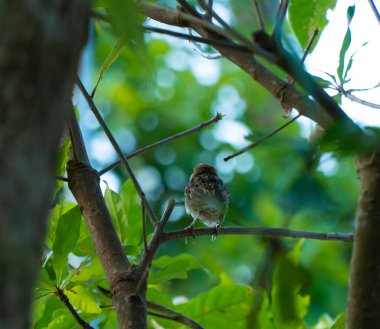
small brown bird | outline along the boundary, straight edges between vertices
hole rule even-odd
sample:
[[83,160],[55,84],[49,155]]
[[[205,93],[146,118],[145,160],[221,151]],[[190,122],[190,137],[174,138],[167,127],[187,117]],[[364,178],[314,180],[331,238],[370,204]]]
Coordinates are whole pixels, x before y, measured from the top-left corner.
[[189,182],[185,189],[185,204],[186,212],[194,218],[188,229],[192,229],[198,219],[207,226],[215,228],[217,234],[219,228],[225,217],[228,207],[228,201],[229,193],[222,180],[220,179],[216,170],[213,166],[203,163],[195,166]]

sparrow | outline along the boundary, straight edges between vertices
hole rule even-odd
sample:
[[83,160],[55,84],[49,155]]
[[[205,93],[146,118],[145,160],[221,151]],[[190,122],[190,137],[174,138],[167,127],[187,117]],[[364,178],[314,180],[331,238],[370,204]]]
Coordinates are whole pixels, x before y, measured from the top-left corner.
[[222,180],[220,179],[216,170],[213,166],[202,163],[195,166],[189,181],[185,189],[185,211],[193,217],[193,222],[186,228],[192,230],[198,220],[207,226],[214,227],[216,231],[215,234],[217,235],[220,226],[224,220],[228,207],[228,201],[229,193]]

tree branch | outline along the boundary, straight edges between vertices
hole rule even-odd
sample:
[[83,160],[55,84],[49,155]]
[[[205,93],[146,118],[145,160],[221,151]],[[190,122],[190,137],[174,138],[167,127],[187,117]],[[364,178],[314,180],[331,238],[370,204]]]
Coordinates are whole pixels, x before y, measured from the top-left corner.
[[260,9],[259,5],[257,0],[251,0],[253,1],[253,5],[255,9],[256,19],[257,17],[259,29],[262,31],[265,31],[265,26],[264,22]]
[[[284,82],[254,59],[251,54],[220,46],[214,46],[222,55],[236,64],[249,74],[284,104],[284,106],[296,108],[299,113],[308,117],[318,123],[326,129],[334,126],[338,139],[345,140],[345,135],[360,142],[362,141],[367,142],[369,136],[363,136],[361,129],[356,125],[352,121],[342,110],[337,104],[313,79],[285,49],[280,44],[276,44],[276,53],[265,51],[258,52],[256,45],[229,27],[217,14],[213,12],[214,18],[226,28],[222,31],[215,26],[211,29],[209,21],[204,21],[199,18],[199,14],[192,16],[195,11],[185,0],[178,0],[188,12],[188,14],[178,14],[179,11],[172,10],[158,6],[144,3],[140,4],[140,10],[153,19],[163,23],[191,27],[205,38],[225,38],[230,39],[236,38],[243,43],[244,46],[252,52],[265,58],[278,66],[294,78],[302,87],[305,91],[317,100],[316,102],[301,94],[293,87]],[[361,143],[350,143],[355,146]],[[167,18],[170,11],[171,17]]]
[[359,104],[367,106],[372,108],[379,109],[380,109],[380,105],[378,104],[373,103],[359,98],[345,91],[340,89],[340,90],[344,96],[350,100]]
[[193,329],[201,329],[205,328],[190,318],[180,313],[163,306],[152,302],[150,302],[148,300],[147,304],[148,308],[157,311],[161,313],[161,314],[150,312],[147,313],[154,316],[163,317],[163,314],[165,319],[171,320],[176,322],[181,323]]
[[[346,328],[350,329],[363,328],[372,328],[375,324],[380,323],[380,282],[379,278],[380,268],[380,240],[379,238],[380,226],[379,216],[380,212],[380,151],[379,147],[370,154],[358,156],[356,160],[356,165],[360,180],[360,191],[355,220],[355,233],[350,270],[348,306],[346,320]],[[379,133],[376,137],[380,138]]]
[[80,208],[94,244],[96,252],[100,260],[111,289],[113,302],[116,308],[118,318],[119,328],[123,329],[142,328],[146,326],[146,302],[145,289],[141,289],[139,296],[134,296],[136,285],[142,274],[131,267],[120,242],[112,223],[111,217],[105,203],[99,184],[99,176],[97,172],[91,168],[86,154],[80,152],[86,152],[75,115],[74,109],[71,107],[70,117],[68,121],[68,125],[73,139],[72,145],[76,148],[75,152],[76,158],[85,162],[77,162],[74,160],[70,160],[67,165],[67,170],[69,181],[69,187],[77,201]]
[[[128,160],[136,156],[146,152],[152,149],[168,143],[175,140],[179,139],[194,133],[199,132],[206,127],[212,124],[217,122],[222,119],[223,115],[218,112],[215,117],[192,128],[183,132],[177,134],[169,137],[157,142],[140,149],[128,155],[123,155]],[[102,175],[112,169],[116,166],[122,162],[119,160],[100,171],[99,170],[99,174]]]
[[[255,60],[249,52],[243,52],[220,46],[214,47],[226,58],[238,66],[271,93],[272,95],[286,106],[295,108],[301,114],[320,124],[323,128],[331,127],[332,121],[330,117],[319,104],[305,96],[292,86],[279,78],[269,70]],[[192,15],[185,15],[180,11],[144,2],[142,2],[139,7],[142,13],[151,18],[159,22],[170,25],[184,27],[191,27],[204,37],[208,38],[211,34],[199,24],[197,20],[186,20]],[[216,37],[213,33],[212,38],[215,39]]]
[[68,298],[63,291],[63,290],[58,287],[56,287],[56,294],[66,307],[80,326],[85,329],[93,329],[93,327],[88,323],[84,320],[83,320],[75,309],[70,302]]
[[257,141],[245,147],[239,151],[231,155],[224,158],[224,161],[228,161],[233,158],[246,152],[261,144],[261,143],[265,141],[285,128],[296,120],[302,115],[299,114],[287,122],[283,125],[273,131]]
[[127,159],[124,156],[120,148],[108,127],[94,103],[91,97],[86,90],[79,78],[77,78],[77,84],[88,104],[91,111],[92,111],[99,123],[123,164],[139,195],[146,208],[151,220],[153,226],[157,225],[157,219],[138,182]]
[[146,251],[145,252],[140,264],[144,270],[149,267],[154,256],[160,244],[162,238],[165,234],[163,231],[165,226],[168,221],[171,214],[175,206],[175,201],[173,200],[169,200],[169,202],[161,219],[158,224],[155,228],[153,235]]
[[[281,228],[257,227],[221,227],[218,232],[218,236],[221,235],[258,235],[276,237],[303,238],[321,240],[333,240],[345,242],[353,242],[353,235],[344,233],[325,233],[305,231],[285,229]],[[177,239],[192,236],[192,232],[196,236],[206,236],[215,234],[215,228],[204,228],[200,229],[193,229],[193,232],[187,229],[169,232],[161,236],[160,244]]]

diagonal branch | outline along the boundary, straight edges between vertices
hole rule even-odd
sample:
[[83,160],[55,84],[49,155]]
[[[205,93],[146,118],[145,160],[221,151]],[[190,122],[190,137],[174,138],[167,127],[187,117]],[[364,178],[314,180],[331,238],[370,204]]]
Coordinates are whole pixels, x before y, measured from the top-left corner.
[[[187,26],[192,28],[205,38],[228,38],[232,43],[232,39],[237,38],[248,49],[254,54],[260,55],[278,66],[295,79],[309,95],[313,96],[316,101],[312,100],[308,97],[300,93],[293,87],[289,85],[263,66],[255,60],[251,54],[220,46],[214,46],[222,55],[239,66],[269,91],[286,106],[296,108],[300,114],[308,117],[318,123],[325,128],[329,128],[333,125],[338,129],[339,137],[348,136],[353,134],[361,136],[362,132],[342,110],[338,105],[313,79],[299,64],[280,44],[276,45],[276,53],[271,52],[264,50],[236,32],[231,33],[232,28],[222,30],[215,26],[212,28],[208,25],[210,22],[191,15],[194,9],[188,9],[189,5],[185,0],[178,0],[181,4],[188,4],[184,7],[189,11],[186,15],[178,11],[142,2],[139,9],[148,16],[163,23],[181,26]],[[228,26],[220,17],[213,15],[223,27]],[[258,47],[262,51],[257,51]]]
[[229,161],[229,160],[250,150],[259,145],[285,128],[296,120],[302,115],[299,114],[287,122],[285,124],[274,130],[273,131],[257,141],[243,148],[239,151],[231,155],[224,158],[224,161]]
[[192,329],[201,329],[205,328],[190,318],[180,313],[163,306],[152,302],[147,301],[147,305],[148,309],[152,309],[161,313],[157,313],[149,312],[147,313],[154,316],[163,317],[166,319],[181,323]]
[[93,329],[93,327],[83,319],[82,319],[78,313],[75,309],[70,302],[68,298],[65,294],[63,290],[58,287],[56,287],[56,294],[58,297],[63,303],[69,311],[80,326],[85,329]]
[[[248,52],[243,52],[220,46],[214,46],[223,56],[238,66],[271,93],[273,97],[279,100],[286,106],[295,108],[301,114],[320,124],[323,128],[328,128],[332,123],[330,116],[326,113],[320,105],[307,97],[292,86],[283,81],[260,63]],[[205,38],[211,37],[212,39],[216,39],[215,33],[211,35],[204,26],[199,23],[199,19],[188,19],[192,15],[187,15],[177,10],[173,10],[168,8],[145,2],[141,2],[138,9],[144,14],[152,19],[165,24],[176,26],[192,28]]]
[[173,36],[178,38],[196,42],[201,43],[207,44],[212,46],[217,45],[235,49],[238,50],[247,52],[248,51],[245,47],[229,42],[225,40],[218,39],[204,38],[200,37],[173,31],[160,28],[154,27],[143,26],[144,31],[151,32]]
[[169,200],[167,207],[164,212],[161,219],[158,223],[158,224],[155,228],[153,235],[146,251],[145,252],[143,257],[140,263],[143,268],[145,269],[149,267],[152,260],[160,244],[160,242],[162,238],[165,234],[163,230],[165,226],[168,221],[171,214],[175,206],[175,201],[173,200]]
[[[185,131],[169,137],[157,142],[140,149],[128,155],[125,155],[125,158],[129,160],[130,159],[136,156],[146,152],[152,149],[189,135],[200,131],[206,127],[221,120],[224,115],[217,113],[215,117],[198,125],[197,126]],[[99,170],[99,174],[102,175],[112,169],[116,166],[122,162],[119,160],[100,171]]]
[[157,225],[157,219],[138,182],[127,159],[124,156],[121,149],[112,134],[97,108],[96,107],[91,97],[86,90],[78,76],[77,80],[77,84],[88,104],[91,111],[92,111],[99,123],[112,145],[119,157],[124,166],[136,189],[141,199],[144,204],[151,219],[153,226]]
[[380,109],[380,105],[375,103],[370,102],[357,97],[344,90],[341,87],[339,90],[343,95],[350,100],[359,104],[367,106],[372,108],[379,109]]
[[257,0],[253,0],[253,5],[255,9],[256,19],[257,17],[259,29],[262,31],[265,31],[265,26],[262,14],[261,13],[260,6],[259,8],[258,2]]

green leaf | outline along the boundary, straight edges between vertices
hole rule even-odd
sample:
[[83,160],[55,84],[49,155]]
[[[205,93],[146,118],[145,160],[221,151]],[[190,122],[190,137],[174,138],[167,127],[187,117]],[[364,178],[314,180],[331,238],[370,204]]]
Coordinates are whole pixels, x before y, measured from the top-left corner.
[[145,18],[143,15],[139,14],[137,10],[136,3],[132,0],[106,0],[107,9],[111,23],[116,30],[120,33],[124,34],[126,40],[134,40],[141,44],[143,38],[143,34],[142,30],[140,26]]
[[123,245],[123,249],[126,254],[132,256],[136,256],[141,254],[141,248],[137,246],[126,244],[128,245]]
[[277,269],[274,275],[272,293],[273,301],[272,310],[276,327],[283,328],[297,328],[303,324],[303,319],[307,312],[310,301],[310,296],[301,296],[299,293],[302,285],[303,277],[302,273],[299,267],[300,252],[303,241],[302,239],[289,253],[281,258]]
[[128,240],[128,224],[125,206],[124,205],[119,195],[107,187],[105,191],[104,197],[114,225],[117,233],[122,244],[126,244]]
[[101,314],[102,310],[97,303],[89,290],[85,289],[83,285],[78,285],[64,291],[69,299],[70,303],[76,308],[86,313],[93,314]]
[[345,314],[341,314],[337,316],[333,325],[332,325],[330,329],[345,329]]
[[216,287],[205,293],[199,295],[195,298],[184,304],[177,305],[177,310],[182,313],[198,321],[207,328],[222,328],[226,326],[226,324],[233,324],[233,328],[247,328],[246,320],[251,308],[252,302],[252,288],[244,285],[230,284],[224,284]]
[[53,264],[56,275],[58,287],[61,283],[63,278],[63,274],[67,272],[68,262],[68,255],[74,248],[79,237],[80,226],[82,218],[80,210],[78,206],[76,206],[66,213],[60,217],[57,226],[54,243],[52,248],[53,254]]
[[122,186],[120,194],[117,193],[107,188],[105,192],[105,201],[110,212],[113,223],[122,245],[129,246],[129,250],[134,254],[138,251],[130,248],[140,244],[142,237],[142,230],[141,207],[138,201],[138,195],[131,180],[129,180]]
[[321,87],[325,89],[326,88],[330,87],[331,86],[331,82],[326,80],[322,78],[317,76],[313,76],[313,78]]
[[49,322],[47,327],[44,328],[51,329],[61,329],[74,328],[78,328],[80,327],[76,327],[76,321],[66,309],[59,309],[53,312],[53,320]]
[[[126,222],[128,230],[127,233],[127,239],[128,245],[140,245],[142,238],[142,214],[141,207],[138,194],[134,186],[132,180],[128,179],[121,188],[120,195],[121,200],[125,209],[125,213],[127,217],[127,222]],[[147,221],[149,221],[147,214]]]
[[345,56],[348,49],[351,43],[351,35],[350,24],[354,15],[355,11],[355,5],[348,7],[347,12],[347,16],[348,22],[347,29],[343,42],[340,52],[339,59],[339,65],[337,71],[338,76],[342,84],[344,80],[344,78],[343,73],[345,69]]
[[[327,22],[326,15],[327,10],[333,8],[336,2],[335,0],[326,0],[322,1],[316,0],[291,0],[289,7],[289,17],[290,23],[294,32],[298,39],[302,47],[305,48],[309,40],[316,29],[320,31],[324,28]],[[316,43],[314,41],[314,46]]]
[[64,313],[68,311],[65,308],[63,303],[57,298],[52,298],[47,301],[43,301],[39,300],[39,301],[33,303],[32,307],[33,311],[33,317],[34,324],[31,328],[38,329],[46,329],[53,319],[53,315],[59,310]]
[[64,200],[60,200],[62,201],[54,207],[51,211],[49,217],[49,224],[47,236],[45,243],[46,243],[47,247],[51,249],[53,245],[57,231],[57,225],[59,220],[61,216],[76,206],[75,204],[71,203],[64,203]]
[[354,58],[357,53],[361,48],[365,47],[368,43],[368,42],[369,41],[365,42],[351,55],[348,63],[347,66],[344,71],[343,81],[342,83],[344,84],[350,81],[350,79],[347,80],[347,77],[350,70],[352,66]]
[[90,255],[94,254],[94,244],[90,235],[87,227],[84,221],[82,221],[80,229],[80,232],[78,240],[75,247],[72,252],[76,255],[80,257],[87,257]]
[[122,35],[118,40],[111,52],[107,57],[103,63],[101,67],[97,81],[93,90],[91,94],[91,97],[93,97],[100,82],[109,66],[118,58],[127,40],[126,35]]
[[82,263],[79,267],[80,268],[74,269],[75,273],[72,278],[72,281],[77,282],[85,282],[91,280],[93,281],[98,279],[99,278],[104,278],[104,271],[98,257],[95,257],[91,259]]
[[202,267],[198,260],[194,256],[187,254],[181,254],[174,257],[167,256],[163,256],[153,261],[152,266],[153,264],[152,271],[149,276],[149,284],[160,284],[172,279],[187,279],[187,272],[193,269],[202,268]]

